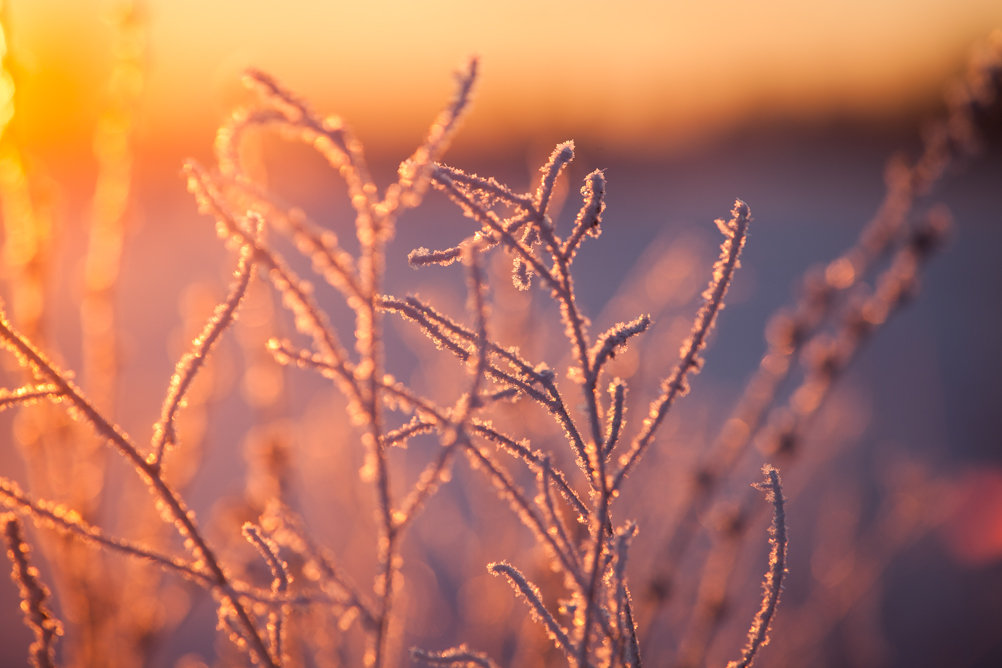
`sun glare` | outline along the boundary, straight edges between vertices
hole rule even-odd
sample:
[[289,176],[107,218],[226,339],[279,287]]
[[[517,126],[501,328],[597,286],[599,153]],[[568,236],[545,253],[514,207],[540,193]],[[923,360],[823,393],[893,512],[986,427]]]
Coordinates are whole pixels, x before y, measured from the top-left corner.
[[[568,135],[639,150],[683,144],[754,117],[804,118],[836,114],[875,116],[899,113],[928,99],[984,27],[1002,20],[1002,5],[985,0],[864,3],[801,3],[793,1],[688,3],[637,1],[612,5],[592,0],[544,3],[518,0],[490,5],[452,0],[430,4],[405,2],[320,3],[297,0],[281,4],[226,1],[151,0],[148,4],[150,39],[148,106],[151,139],[168,144],[216,123],[237,94],[239,74],[250,65],[277,75],[297,89],[317,91],[316,104],[338,109],[371,144],[412,144],[421,133],[417,110],[431,111],[445,90],[435,73],[452,69],[473,53],[481,56],[490,80],[478,94],[477,115],[465,132],[466,142],[502,143],[542,136],[559,128]],[[36,135],[77,132],[65,110],[94,110],[101,74],[111,61],[107,16],[86,3],[40,0],[11,4],[9,13],[24,61],[26,116]]]

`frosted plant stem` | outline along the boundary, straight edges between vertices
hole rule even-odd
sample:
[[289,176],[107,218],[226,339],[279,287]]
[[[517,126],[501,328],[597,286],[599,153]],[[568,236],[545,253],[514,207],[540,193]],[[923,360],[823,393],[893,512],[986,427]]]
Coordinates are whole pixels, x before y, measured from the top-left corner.
[[[259,552],[266,562],[273,577],[272,593],[278,596],[284,595],[288,590],[290,579],[287,565],[279,556],[278,546],[270,539],[264,535],[258,526],[249,522],[244,524],[243,531],[245,537]],[[289,612],[288,606],[279,606],[272,608],[269,612],[268,630],[269,634],[269,645],[278,662],[285,664],[287,658],[283,649],[285,622]]]
[[367,378],[364,402],[368,420],[368,445],[375,467],[381,534],[379,541],[379,593],[381,597],[380,610],[374,643],[373,665],[379,668],[385,663],[389,620],[392,605],[398,533],[393,520],[393,503],[390,490],[389,469],[383,439],[381,404],[379,396],[382,373],[382,344],[377,305],[377,290],[382,274],[382,247],[377,230],[380,221],[373,220],[367,235],[360,227],[359,239],[362,244],[363,278],[366,285],[367,299],[360,315],[358,343]]
[[[561,276],[550,270],[533,254],[531,250],[511,233],[497,218],[492,212],[483,210],[452,182],[441,168],[432,174],[436,181],[468,215],[499,235],[507,247],[511,249],[538,275],[552,288],[561,306],[562,316],[568,328],[568,336],[575,348],[581,369],[591,368],[588,361],[588,347],[585,340],[584,325],[573,301],[573,295],[566,281],[566,272]],[[584,442],[579,438],[575,438],[574,444],[578,449],[577,453],[593,487],[597,490],[596,475]],[[593,414],[590,418],[592,424],[593,442],[597,444],[601,440],[598,416]],[[598,412],[593,396],[589,401],[589,410]],[[569,430],[573,435],[576,430]]]
[[175,443],[176,439],[174,423],[176,414],[183,404],[185,394],[208,357],[209,353],[226,328],[234,322],[237,309],[244,297],[253,273],[252,250],[248,245],[241,248],[239,262],[235,275],[236,279],[225,302],[216,308],[215,312],[193,343],[192,350],[186,353],[177,364],[162,407],[160,420],[154,425],[154,433],[151,451],[152,463],[157,469],[161,468],[167,446]]
[[755,486],[766,492],[766,499],[774,506],[774,516],[773,523],[769,530],[770,553],[769,566],[763,585],[764,593],[761,606],[754,618],[748,634],[748,642],[740,659],[729,663],[727,668],[747,668],[751,666],[760,648],[768,642],[768,631],[778,605],[787,563],[787,532],[784,500],[778,470],[767,464],[763,469],[765,481]]
[[155,465],[147,461],[125,433],[104,418],[83,395],[73,382],[49,363],[47,359],[9,325],[4,314],[0,310],[0,337],[16,356],[55,386],[76,411],[92,426],[98,435],[113,445],[132,465],[163,504],[179,534],[185,539],[193,555],[204,563],[225,603],[231,607],[242,629],[242,635],[249,644],[248,650],[264,666],[276,666],[248,611],[244,607],[220,563],[200,532],[193,517],[175,491],[168,485]]
[[97,547],[103,547],[122,554],[152,562],[167,571],[173,572],[206,586],[212,586],[212,581],[208,574],[192,565],[135,543],[107,535],[101,529],[89,524],[72,511],[67,510],[59,504],[47,500],[31,498],[12,481],[0,476],[0,503],[9,507],[17,509],[34,520]]
[[[550,613],[543,603],[540,591],[537,586],[527,580],[523,574],[513,566],[505,562],[495,562],[488,565],[488,571],[495,575],[503,575],[515,591],[525,601],[534,617],[543,625],[554,644],[568,655],[572,653],[574,645],[567,633]],[[581,664],[582,668],[588,664]]]
[[578,662],[580,666],[588,666],[589,643],[592,625],[598,603],[596,599],[603,569],[603,555],[605,543],[606,524],[605,519],[609,513],[609,493],[608,484],[605,474],[604,457],[598,457],[599,481],[602,486],[598,493],[598,504],[597,513],[592,522],[593,541],[590,579],[586,593],[586,603],[584,620],[579,648],[579,655]]
[[657,429],[677,397],[682,396],[688,392],[687,376],[701,367],[700,353],[713,326],[717,315],[724,305],[724,298],[737,268],[751,218],[749,208],[744,202],[736,200],[730,221],[717,220],[717,225],[726,236],[721,248],[721,255],[714,267],[713,277],[708,288],[703,294],[705,302],[696,317],[692,333],[681,349],[679,362],[673,372],[662,384],[663,393],[652,403],[641,431],[635,439],[629,451],[620,458],[620,466],[611,490],[618,491],[626,477],[649,446]]
[[12,579],[18,587],[21,599],[21,607],[25,623],[34,635],[34,640],[29,649],[29,657],[34,668],[55,668],[55,641],[63,632],[62,623],[52,613],[49,608],[50,590],[40,579],[38,571],[31,563],[29,547],[23,536],[23,531],[19,520],[13,514],[5,513],[0,517],[4,538],[7,545],[7,554],[13,564]]
[[43,399],[49,399],[56,400],[60,396],[58,390],[52,385],[42,384],[44,385],[26,385],[13,390],[9,390],[5,388],[0,388],[0,411],[16,406],[30,404]]
[[[533,531],[539,540],[547,545],[560,561],[567,573],[571,575],[578,587],[584,588],[584,573],[576,567],[576,561],[562,550],[559,542],[547,529],[546,523],[529,501],[505,472],[503,468],[468,438],[464,436],[461,443],[470,459],[479,465],[484,467],[499,489],[504,492],[505,497],[526,526]],[[428,402],[422,402],[418,405],[422,411],[433,417],[439,425],[448,428],[450,421],[442,412]],[[387,393],[396,393],[396,388],[386,387]],[[401,396],[409,401],[415,400],[408,396]],[[474,425],[474,430],[484,433]],[[493,438],[487,437],[490,441],[497,442]]]
[[435,666],[459,666],[466,668],[472,665],[481,668],[498,668],[496,663],[483,653],[470,650],[465,644],[460,646],[437,652],[428,651],[417,648],[411,648],[411,654],[412,658],[426,665]]

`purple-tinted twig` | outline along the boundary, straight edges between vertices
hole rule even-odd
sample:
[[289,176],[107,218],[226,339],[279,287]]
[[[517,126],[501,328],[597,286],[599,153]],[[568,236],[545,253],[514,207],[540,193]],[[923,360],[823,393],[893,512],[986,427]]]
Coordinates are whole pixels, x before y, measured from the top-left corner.
[[390,216],[399,206],[410,207],[419,203],[429,183],[435,164],[444,151],[456,130],[463,115],[469,107],[478,69],[478,59],[474,57],[468,61],[465,70],[458,74],[456,92],[452,101],[436,118],[432,124],[425,140],[412,155],[400,164],[398,182],[388,188],[382,204]]
[[496,575],[503,575],[512,587],[525,601],[534,617],[543,625],[554,644],[568,656],[574,656],[576,650],[566,631],[556,620],[547,609],[542,601],[540,592],[537,586],[527,580],[524,575],[513,566],[505,562],[496,562],[488,565],[488,571]]
[[691,335],[682,347],[680,360],[674,371],[662,384],[663,393],[651,405],[648,417],[644,421],[642,429],[631,446],[630,451],[620,458],[621,469],[616,474],[612,489],[617,491],[625,478],[649,445],[657,428],[671,407],[676,397],[684,395],[688,389],[687,376],[701,366],[700,354],[706,343],[706,339],[723,304],[724,297],[739,263],[740,254],[746,238],[748,225],[752,218],[746,203],[736,200],[731,220],[727,222],[718,221],[718,225],[727,236],[721,248],[721,255],[714,267],[713,277],[708,288],[703,294],[705,302],[697,315]]
[[72,415],[91,425],[97,435],[115,448],[132,466],[163,505],[165,513],[171,517],[174,527],[183,538],[195,558],[203,562],[212,579],[212,586],[218,590],[223,605],[231,610],[236,617],[249,650],[263,665],[276,666],[249,613],[240,600],[221,564],[205,540],[193,516],[177,493],[162,477],[159,470],[144,458],[137,447],[121,429],[107,420],[84,396],[66,374],[60,371],[37,349],[10,326],[4,313],[0,310],[0,337],[4,346],[13,353],[23,367],[32,369],[35,374],[55,386],[68,404]]
[[[272,575],[272,583],[271,592],[279,598],[287,592],[291,581],[287,564],[280,558],[278,546],[274,542],[264,535],[259,527],[247,521],[241,529],[245,537],[258,551],[266,562]],[[290,611],[288,605],[280,605],[272,608],[269,612],[268,628],[270,649],[278,662],[284,664],[288,661],[284,649],[285,621]]]
[[602,458],[608,458],[618,442],[624,424],[626,383],[617,377],[609,386],[609,391],[611,398],[611,409],[607,417],[607,426],[605,439],[601,454]]
[[176,414],[184,403],[185,394],[199,371],[205,363],[211,350],[222,334],[234,321],[236,312],[245,294],[253,273],[252,250],[246,246],[241,249],[234,282],[225,301],[219,305],[192,344],[192,348],[181,358],[177,364],[161,409],[161,417],[154,426],[151,453],[151,464],[157,469],[161,468],[166,448],[177,443],[174,422]]
[[55,641],[62,633],[62,624],[53,614],[49,608],[50,593],[48,588],[39,578],[38,569],[31,564],[29,547],[23,536],[22,528],[18,519],[13,514],[5,514],[0,519],[3,525],[4,537],[7,547],[7,554],[12,564],[12,579],[18,587],[21,600],[21,607],[25,622],[35,637],[29,648],[29,662],[36,668],[55,668]]
[[56,387],[50,384],[40,384],[38,385],[27,385],[11,390],[4,388],[0,388],[0,411],[11,407],[28,405],[44,399],[57,401],[61,395]]
[[485,653],[473,651],[464,645],[440,651],[432,651],[415,648],[410,649],[412,658],[427,665],[434,666],[458,666],[462,668],[467,668],[472,665],[482,668],[499,668]]
[[748,642],[740,659],[729,663],[727,668],[746,668],[751,666],[760,648],[768,642],[768,631],[778,605],[787,563],[787,529],[783,494],[778,471],[771,466],[767,465],[762,468],[766,480],[756,486],[766,492],[766,500],[773,504],[774,513],[773,522],[769,530],[770,555],[769,566],[763,584],[764,594],[761,606],[755,616],[748,633]]

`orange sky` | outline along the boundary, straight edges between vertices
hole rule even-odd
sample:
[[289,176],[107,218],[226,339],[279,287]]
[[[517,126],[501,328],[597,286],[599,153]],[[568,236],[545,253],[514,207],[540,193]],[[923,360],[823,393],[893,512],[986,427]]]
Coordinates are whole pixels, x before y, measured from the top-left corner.
[[[820,2],[793,0],[706,0],[702,2],[509,0],[491,4],[460,0],[343,3],[300,0],[150,0],[146,5],[150,33],[146,133],[173,142],[208,131],[223,117],[237,93],[239,73],[250,64],[271,72],[325,110],[343,114],[369,144],[413,143],[451,89],[450,73],[472,52],[482,57],[482,78],[474,110],[460,142],[556,135],[629,148],[671,147],[752,116],[797,116],[825,113],[893,114],[927,97],[957,68],[970,44],[1002,24],[1002,3],[997,0],[908,0]],[[109,61],[110,25],[107,17],[115,2],[60,0],[6,0],[13,48],[20,70],[20,105],[28,130],[38,141],[61,142],[80,134],[94,116]]]

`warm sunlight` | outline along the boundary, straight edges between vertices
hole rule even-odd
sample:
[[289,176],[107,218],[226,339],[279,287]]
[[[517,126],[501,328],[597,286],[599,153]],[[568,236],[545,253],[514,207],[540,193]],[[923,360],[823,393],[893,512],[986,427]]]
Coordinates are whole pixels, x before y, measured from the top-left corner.
[[996,307],[1002,278],[1002,5],[997,0],[703,1],[322,2],[313,0],[0,0],[0,569],[0,665],[204,668],[212,666],[529,668],[1002,666],[1002,559],[1002,311]]
[[[969,44],[1002,19],[1002,5],[992,0],[805,3],[792,0],[689,2],[634,1],[612,4],[590,0],[547,2],[516,0],[491,5],[454,0],[429,4],[399,1],[334,3],[294,0],[280,4],[242,0],[153,0],[146,2],[150,34],[149,132],[153,141],[174,142],[187,131],[210,129],[238,93],[238,74],[251,65],[273,73],[297,89],[315,91],[314,104],[339,110],[372,144],[412,143],[422,130],[416,119],[429,112],[447,88],[437,73],[452,70],[469,54],[481,55],[488,78],[478,95],[478,113],[465,132],[464,142],[532,141],[558,133],[618,147],[647,150],[678,146],[753,118],[796,119],[850,116],[888,117],[939,97],[938,83],[962,61]],[[108,10],[94,12],[94,4],[57,0],[8,3],[22,74],[31,85],[24,92],[34,134],[47,127],[50,141],[65,141],[65,133],[83,132],[77,119],[94,108],[101,68],[108,64]],[[414,113],[400,114],[402,104]]]

